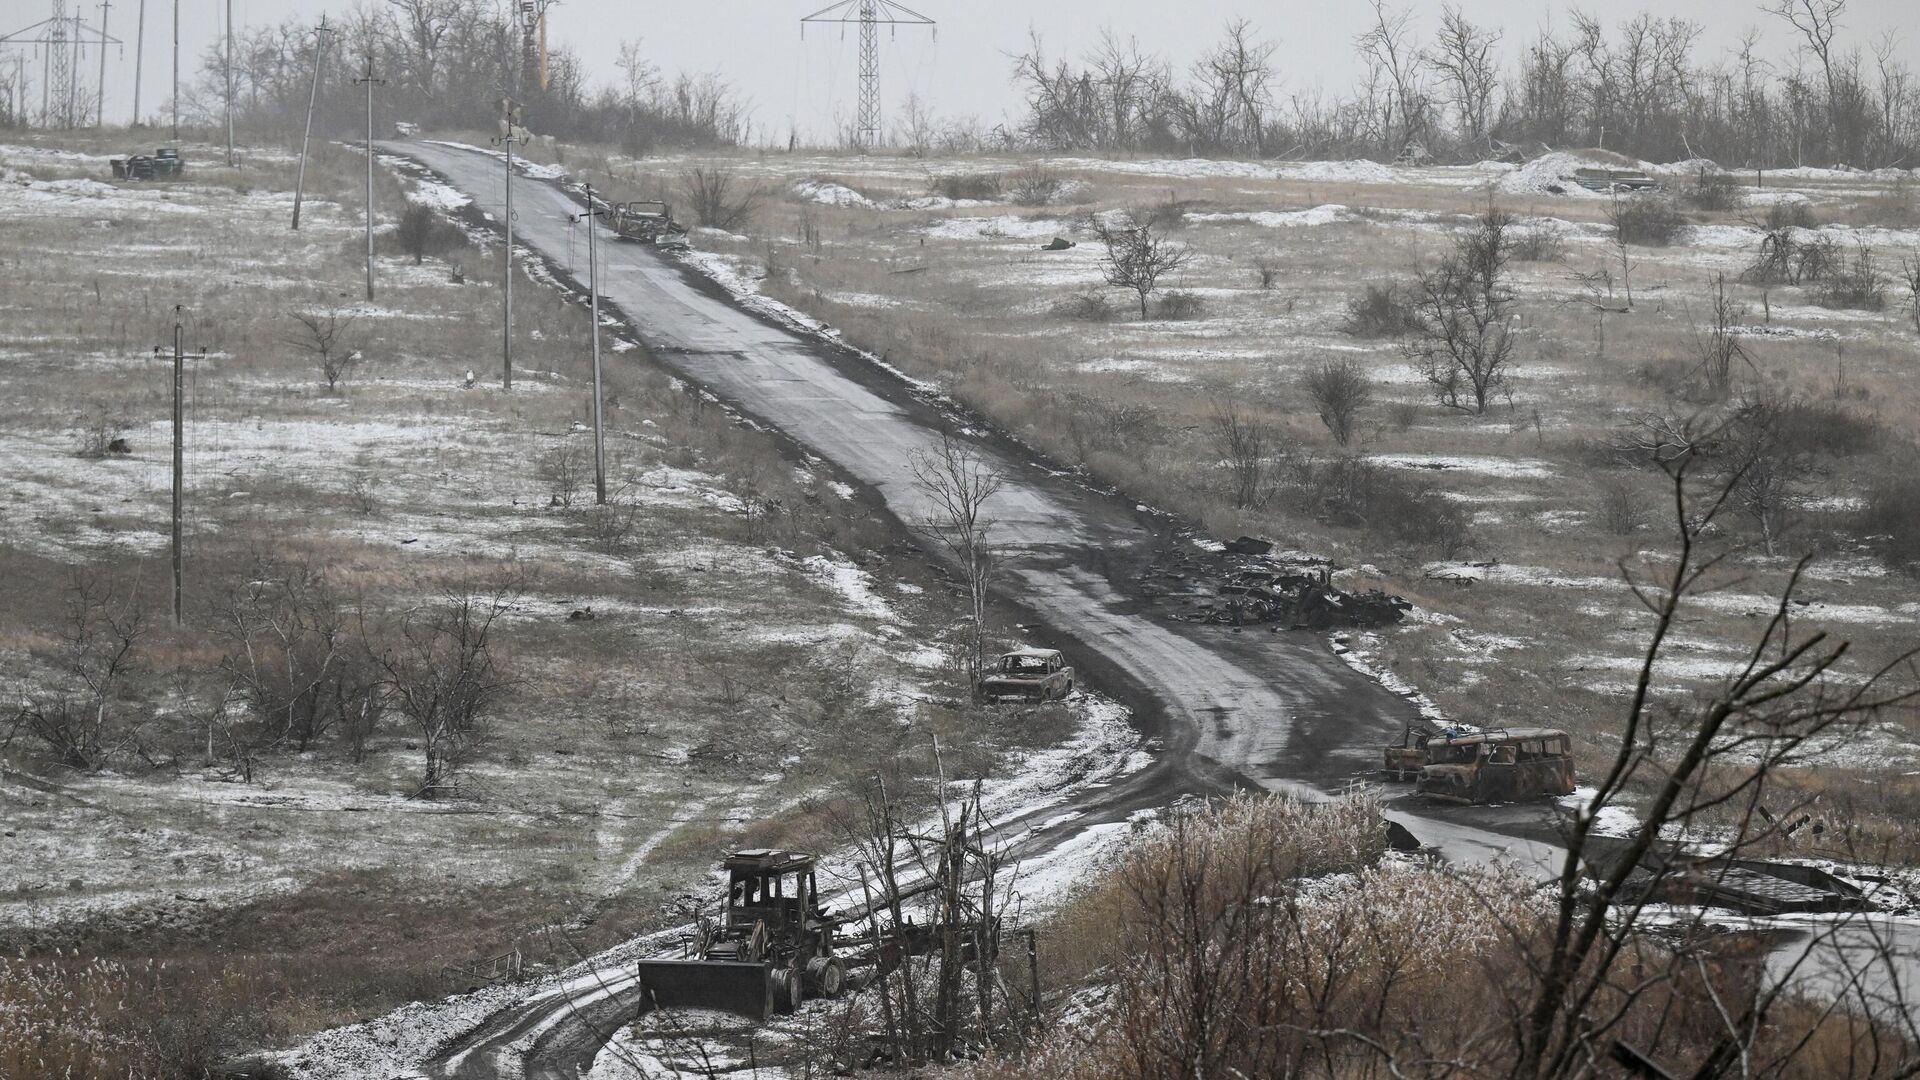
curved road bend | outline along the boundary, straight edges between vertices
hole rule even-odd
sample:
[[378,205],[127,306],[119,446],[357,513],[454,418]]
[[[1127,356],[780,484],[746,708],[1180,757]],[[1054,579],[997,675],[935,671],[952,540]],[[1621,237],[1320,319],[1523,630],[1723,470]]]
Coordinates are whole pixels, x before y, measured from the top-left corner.
[[[1003,591],[1042,622],[1081,667],[1134,707],[1142,722],[1163,734],[1163,751],[1149,770],[1002,826],[1010,836],[1065,809],[1083,812],[1075,821],[1020,840],[1012,854],[1031,858],[1067,841],[1087,826],[1121,820],[1134,810],[1238,786],[1323,792],[1375,768],[1377,749],[1414,714],[1410,704],[1346,665],[1318,635],[1229,632],[1168,619],[1152,598],[1150,568],[1182,543],[1151,515],[1040,466],[1009,441],[969,433],[965,440],[1008,479],[987,507],[998,541],[1013,549]],[[650,246],[619,242],[598,220],[601,296],[666,366],[759,422],[779,431],[872,490],[903,524],[927,520],[931,506],[911,474],[914,456],[937,448],[947,418],[898,378],[857,356],[751,312]],[[634,982],[611,967],[569,990],[552,988],[504,1010],[438,1058],[434,1073],[462,1077],[568,1077],[636,1007]],[[553,183],[523,180],[515,187],[515,240],[564,274],[570,257],[585,249],[567,218],[582,206]],[[498,156],[434,143],[403,142],[380,148],[423,164],[466,194],[497,223],[504,200],[504,168]]]

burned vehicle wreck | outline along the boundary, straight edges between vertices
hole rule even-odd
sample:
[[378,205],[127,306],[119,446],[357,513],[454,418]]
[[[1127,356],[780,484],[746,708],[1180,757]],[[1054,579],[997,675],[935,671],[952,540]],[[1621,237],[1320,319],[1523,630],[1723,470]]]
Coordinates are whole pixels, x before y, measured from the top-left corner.
[[1425,763],[1420,770],[1417,791],[1435,798],[1469,804],[1511,802],[1546,796],[1572,795],[1575,785],[1570,736],[1562,730],[1545,728],[1514,728],[1468,733],[1443,733],[1425,740]]
[[1020,648],[1004,654],[982,674],[976,689],[978,700],[990,703],[1008,698],[1037,703],[1066,698],[1074,690],[1074,672],[1058,649]]

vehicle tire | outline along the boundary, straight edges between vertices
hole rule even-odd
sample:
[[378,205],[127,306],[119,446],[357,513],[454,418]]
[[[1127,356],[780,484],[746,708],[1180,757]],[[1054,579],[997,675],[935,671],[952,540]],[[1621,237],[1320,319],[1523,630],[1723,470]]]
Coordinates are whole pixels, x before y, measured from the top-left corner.
[[807,973],[812,989],[819,998],[838,998],[846,987],[846,971],[841,961],[833,957],[817,957],[808,962]]
[[794,1012],[800,1005],[804,999],[803,981],[798,970],[794,968],[781,968],[775,970],[770,977],[775,981],[774,996],[774,1006],[777,1013],[786,1014]]

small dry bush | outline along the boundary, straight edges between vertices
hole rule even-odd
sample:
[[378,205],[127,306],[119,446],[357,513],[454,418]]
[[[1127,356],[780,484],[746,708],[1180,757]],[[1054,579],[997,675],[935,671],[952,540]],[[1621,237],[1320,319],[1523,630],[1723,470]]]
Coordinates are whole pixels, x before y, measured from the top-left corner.
[[1820,226],[1810,203],[1802,201],[1773,203],[1757,223],[1767,231],[1772,232],[1790,228],[1814,229]]
[[1819,284],[1812,291],[1811,297],[1815,303],[1828,308],[1878,311],[1885,308],[1889,278],[1878,262],[1870,245],[1859,242],[1850,258],[1839,259],[1834,268],[1820,277]]
[[990,201],[999,199],[1005,191],[1006,179],[1002,174],[983,172],[957,172],[934,175],[929,181],[929,190],[932,194],[955,200],[971,200]]
[[1155,303],[1155,312],[1158,318],[1166,320],[1191,320],[1203,318],[1206,313],[1206,304],[1202,297],[1194,293],[1181,290],[1171,290],[1162,294]]
[[1438,489],[1419,479],[1372,463],[1354,454],[1338,454],[1322,459],[1300,459],[1291,463],[1289,489],[1300,509],[1331,525],[1361,530],[1406,548],[1452,554],[1468,544],[1470,519],[1463,504],[1444,498]]
[[1624,196],[1617,199],[1608,215],[1618,237],[1624,243],[1645,246],[1669,246],[1688,223],[1686,216],[1667,199],[1649,196]]
[[249,1008],[257,988],[251,980],[231,970],[222,978],[208,980],[176,965],[155,963],[135,964],[57,954],[35,959],[0,959],[0,1077],[59,1077],[65,1080],[122,1080],[129,1077],[196,1077],[214,1075],[224,1055],[239,1048],[223,1044],[222,1032],[236,1015]]
[[1054,314],[1064,318],[1092,322],[1111,322],[1119,316],[1118,310],[1108,297],[1096,292],[1074,294],[1056,303],[1052,309]]
[[1566,258],[1566,242],[1557,230],[1545,226],[1514,230],[1509,237],[1509,249],[1514,259],[1525,262],[1556,262]]
[[1746,194],[1737,179],[1730,175],[1703,171],[1680,193],[1680,198],[1695,209],[1720,212],[1738,210],[1746,204]]
[[1624,478],[1609,478],[1600,482],[1596,499],[1596,518],[1610,535],[1627,536],[1634,534],[1646,523],[1647,515],[1634,485]]
[[1049,204],[1056,200],[1066,188],[1066,183],[1060,175],[1044,166],[1036,163],[1016,172],[1006,185],[1007,193],[1015,203],[1024,206],[1041,206]]
[[1920,474],[1911,469],[1889,469],[1869,482],[1865,496],[1865,506],[1860,515],[1859,529],[1873,541],[1887,558],[1906,564],[1920,563]]
[[1509,974],[1514,960],[1500,956],[1509,927],[1529,928],[1543,915],[1541,902],[1516,884],[1456,875],[1432,866],[1381,866],[1385,834],[1376,798],[1359,794],[1330,804],[1241,796],[1212,811],[1178,817],[1168,829],[1135,846],[1114,876],[1075,900],[1048,930],[1042,946],[1050,977],[1076,986],[1092,977],[1113,989],[1087,1029],[1064,1029],[1026,1062],[990,1062],[974,1075],[984,1078],[1342,1075],[1367,1063],[1358,1046],[1311,1033],[1340,1027],[1418,1042],[1426,1030],[1467,1042],[1492,1024],[1503,985],[1487,973]]
[[1778,438],[1783,446],[1795,450],[1832,457],[1854,457],[1878,451],[1886,443],[1887,433],[1884,425],[1876,416],[1856,411],[1840,404],[1805,398],[1795,398],[1785,403],[1777,412]]
[[1342,329],[1349,335],[1364,338],[1399,338],[1418,331],[1422,327],[1417,312],[1402,291],[1397,286],[1368,284],[1363,294],[1348,301]]

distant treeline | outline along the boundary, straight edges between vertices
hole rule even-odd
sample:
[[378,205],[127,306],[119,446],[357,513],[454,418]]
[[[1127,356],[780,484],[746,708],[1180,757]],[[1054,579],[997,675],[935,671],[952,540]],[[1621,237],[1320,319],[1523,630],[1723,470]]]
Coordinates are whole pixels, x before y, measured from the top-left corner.
[[1028,104],[1017,139],[1046,150],[1340,158],[1478,160],[1513,148],[1598,146],[1658,162],[1708,156],[1727,166],[1846,165],[1859,167],[1920,166],[1920,90],[1889,36],[1861,46],[1847,40],[1846,0],[1774,0],[1754,10],[1790,47],[1785,63],[1763,59],[1759,31],[1748,32],[1737,49],[1715,60],[1700,56],[1701,22],[1642,13],[1606,25],[1596,16],[1570,11],[1564,32],[1544,29],[1527,41],[1509,41],[1503,31],[1474,23],[1457,6],[1446,6],[1432,35],[1419,33],[1407,11],[1373,0],[1369,28],[1353,42],[1366,74],[1349,93],[1279,92],[1286,58],[1246,20],[1231,22],[1218,42],[1184,69],[1110,32],[1078,60],[1048,57],[1038,36],[1014,64]]
[[[353,82],[369,70],[386,83],[378,88],[377,107],[381,135],[397,120],[440,129],[498,129],[504,96],[519,102],[519,117],[531,131],[571,140],[607,142],[641,153],[657,147],[709,147],[735,144],[746,136],[747,111],[731,88],[718,75],[680,73],[668,77],[643,57],[636,41],[621,45],[618,82],[592,91],[577,56],[559,47],[549,54],[545,89],[523,74],[522,34],[510,6],[489,0],[390,0],[355,8],[341,21],[330,23],[316,113],[316,130],[339,135],[364,125],[364,89]],[[254,135],[297,135],[305,120],[318,36],[316,23],[297,19],[236,32],[233,65],[236,123]],[[225,51],[217,43],[205,52],[198,81],[183,97],[183,116],[198,124],[223,125],[227,75]]]

